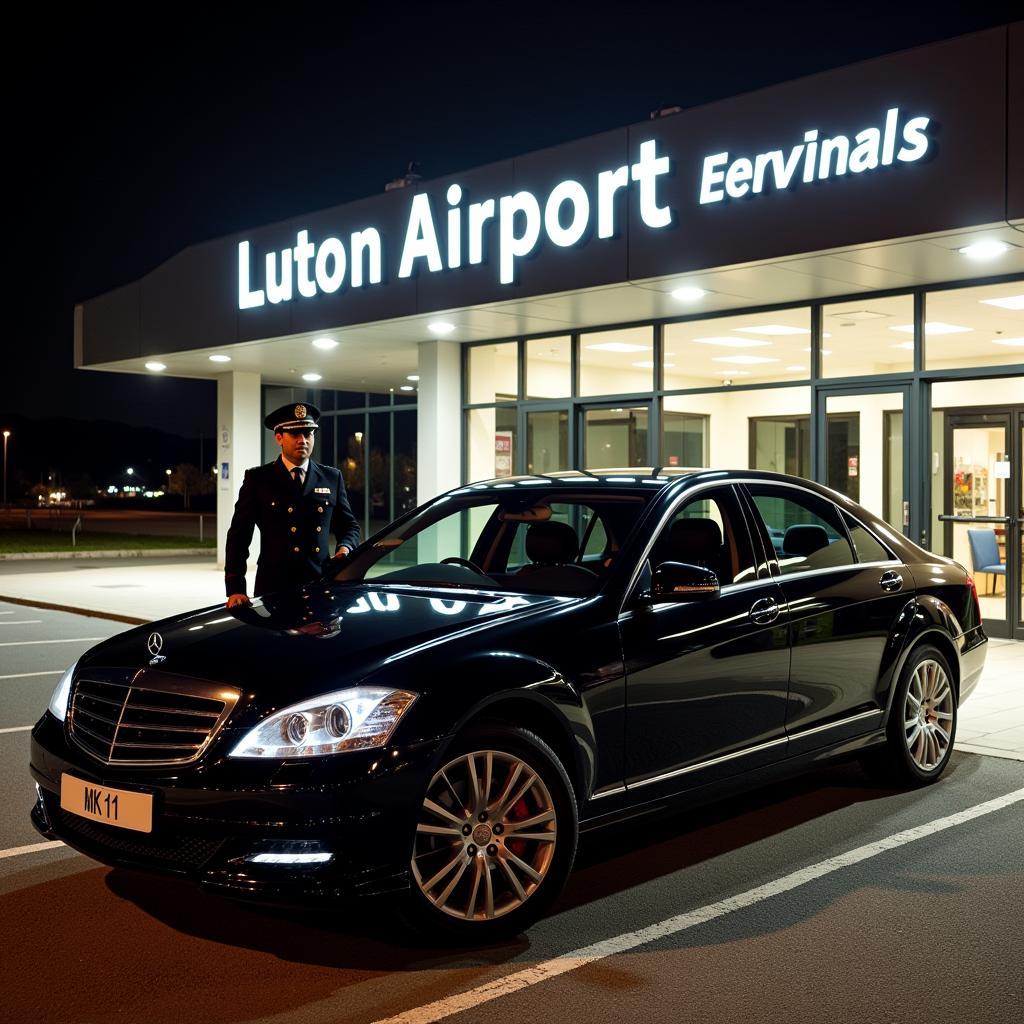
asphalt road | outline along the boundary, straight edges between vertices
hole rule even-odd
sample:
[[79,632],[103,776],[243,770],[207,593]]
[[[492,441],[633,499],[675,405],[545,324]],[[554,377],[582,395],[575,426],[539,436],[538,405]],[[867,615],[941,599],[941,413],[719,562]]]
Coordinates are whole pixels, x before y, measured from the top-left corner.
[[[69,533],[79,516],[83,522],[82,531],[93,533],[118,533],[180,538],[195,541],[200,537],[200,512],[166,512],[129,509],[58,509],[44,508],[30,510],[31,528]],[[26,525],[26,512],[22,509],[0,510],[0,529],[24,529]],[[208,539],[216,536],[216,516],[214,512],[204,512],[202,516],[202,533]]]
[[[854,765],[833,766],[724,804],[585,838],[566,892],[549,916],[516,941],[479,950],[437,948],[398,937],[376,903],[326,915],[266,911],[204,896],[187,884],[99,866],[63,847],[15,853],[42,840],[27,822],[34,791],[26,769],[30,725],[41,713],[62,669],[96,639],[121,630],[118,623],[0,604],[0,645],[0,669],[0,731],[0,755],[6,786],[0,816],[0,1020],[94,1022],[122,1021],[296,1024],[300,1022],[451,1021],[721,1022],[1017,1022],[1024,996],[1024,804],[1019,799],[965,822],[946,818],[1024,789],[1024,763],[958,753],[940,783],[916,794],[874,788]],[[621,936],[668,921],[659,933],[642,942]],[[866,848],[864,858],[850,864],[828,859]],[[595,943],[609,943],[595,954],[565,956]]]

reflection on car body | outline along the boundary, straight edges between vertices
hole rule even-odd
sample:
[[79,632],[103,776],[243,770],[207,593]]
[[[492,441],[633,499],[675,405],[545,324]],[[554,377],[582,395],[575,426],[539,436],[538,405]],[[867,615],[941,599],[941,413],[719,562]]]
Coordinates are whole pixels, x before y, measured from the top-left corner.
[[[328,578],[233,609],[207,608],[129,631],[95,647],[64,675],[32,737],[31,769],[40,793],[31,817],[39,830],[105,862],[185,875],[211,891],[284,902],[324,904],[339,898],[388,892],[401,913],[416,926],[480,942],[525,928],[558,893],[572,866],[578,834],[643,812],[726,794],[834,756],[856,756],[891,782],[918,785],[938,779],[950,757],[958,708],[981,674],[986,644],[973,583],[962,566],[924,551],[848,499],[811,482],[766,473],[633,470],[507,478],[458,488],[411,512],[356,549]],[[147,636],[161,635],[160,665],[151,665]],[[116,816],[131,805],[131,825]]]

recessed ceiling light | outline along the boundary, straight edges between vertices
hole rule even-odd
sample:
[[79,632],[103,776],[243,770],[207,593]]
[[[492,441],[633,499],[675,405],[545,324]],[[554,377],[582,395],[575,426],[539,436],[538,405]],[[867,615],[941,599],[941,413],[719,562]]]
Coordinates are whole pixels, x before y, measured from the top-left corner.
[[587,349],[601,351],[620,353],[626,353],[650,351],[650,345],[640,345],[622,342],[606,342],[604,343],[594,344],[585,346]]
[[800,365],[792,365],[785,368],[787,372],[807,372],[807,367]]
[[320,337],[313,340],[312,344],[315,347],[322,350],[330,350],[335,348],[339,345],[337,341],[328,337]]
[[913,350],[915,343],[912,341],[906,341],[908,342],[903,342],[890,346],[898,349]]
[[[638,368],[648,369],[652,369],[655,365],[653,361],[641,361],[637,362],[633,362],[631,365]],[[675,364],[670,362],[666,362],[663,364],[665,368],[674,368]]]
[[406,380],[414,382],[418,382],[420,379],[419,375],[415,374],[407,375]]
[[718,376],[721,376],[726,379],[738,376],[746,376],[751,375],[751,371],[745,370],[727,370],[719,369],[715,371]]
[[[825,349],[821,349],[821,355],[828,355],[832,354],[832,350]],[[812,351],[810,347],[805,348],[801,350],[809,354]]]
[[415,390],[412,385],[400,385],[400,390],[404,392],[411,392]]
[[1024,347],[1024,337],[1017,337],[1015,338],[1004,338],[992,339],[995,344],[1013,347]]
[[675,289],[670,293],[672,297],[680,301],[690,302],[699,300],[707,294],[707,290],[694,286],[684,286]]
[[747,354],[740,354],[736,355],[721,357],[713,357],[713,361],[741,365],[754,365],[772,363],[778,362],[778,359]]
[[455,329],[455,325],[446,321],[435,321],[428,324],[428,330],[435,335],[443,336],[452,333]]
[[802,335],[811,334],[809,329],[777,324],[769,324],[767,325],[736,328],[736,330],[746,333],[750,333],[779,336],[796,335]]
[[208,357],[210,362],[221,363],[226,363],[231,361],[231,357],[224,354],[213,354]]
[[696,343],[736,348],[745,348],[769,346],[773,343],[760,339],[737,338],[729,336],[715,336],[717,337],[696,338],[692,340]]
[[1011,248],[1010,244],[994,239],[984,239],[962,247],[957,250],[960,254],[976,260],[986,260],[995,258],[1005,253]]
[[309,382],[317,382],[322,379],[322,375],[315,373],[311,372],[309,373],[305,373],[301,376],[303,380]]
[[1024,294],[1020,294],[1001,298],[978,300],[983,303],[1010,310],[1024,310]]
[[149,361],[144,364],[146,369],[155,372],[161,372],[167,369],[166,364],[156,361]]
[[[925,327],[925,335],[941,335],[970,332],[972,328],[937,321],[933,322],[926,322]],[[914,329],[914,324],[893,326],[888,329],[904,333],[913,333]]]

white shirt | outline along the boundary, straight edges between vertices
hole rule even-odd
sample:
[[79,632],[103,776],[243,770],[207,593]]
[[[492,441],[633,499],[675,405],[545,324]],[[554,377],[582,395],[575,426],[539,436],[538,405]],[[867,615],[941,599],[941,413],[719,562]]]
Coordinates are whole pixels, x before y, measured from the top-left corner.
[[282,455],[281,458],[289,474],[293,476],[293,469],[298,468],[302,469],[303,481],[308,474],[308,469],[310,460],[307,458],[302,464],[294,464]]

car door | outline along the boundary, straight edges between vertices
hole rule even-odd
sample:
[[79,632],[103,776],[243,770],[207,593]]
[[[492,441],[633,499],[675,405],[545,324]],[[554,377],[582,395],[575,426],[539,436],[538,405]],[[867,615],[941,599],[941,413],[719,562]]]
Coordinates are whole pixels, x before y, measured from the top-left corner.
[[822,496],[796,485],[764,482],[744,487],[757,516],[756,522],[765,543],[774,546],[773,570],[782,588],[788,609],[792,654],[787,730],[791,739],[790,753],[794,754],[862,733],[881,723],[886,695],[881,686],[887,649],[898,616],[912,598],[913,580],[908,571],[863,524]]
[[[747,514],[733,486],[717,485],[683,496],[663,520],[661,529],[645,557],[619,618],[626,676],[626,782],[629,789],[649,787],[652,798],[734,774],[784,757],[789,657],[784,601],[779,583],[772,578],[760,542],[752,536]],[[680,561],[715,569],[722,587],[718,596],[682,603],[650,604],[641,597],[652,569],[662,561]],[[708,536],[721,538],[719,544],[699,540]]]

